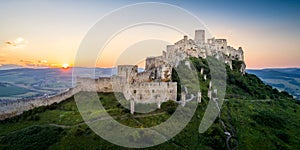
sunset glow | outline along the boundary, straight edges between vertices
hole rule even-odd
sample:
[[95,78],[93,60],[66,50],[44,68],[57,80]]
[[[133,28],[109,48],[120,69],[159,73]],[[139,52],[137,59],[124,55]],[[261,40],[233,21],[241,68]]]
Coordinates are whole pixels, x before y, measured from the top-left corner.
[[62,64],[62,68],[65,69],[67,69],[71,66],[68,64]]

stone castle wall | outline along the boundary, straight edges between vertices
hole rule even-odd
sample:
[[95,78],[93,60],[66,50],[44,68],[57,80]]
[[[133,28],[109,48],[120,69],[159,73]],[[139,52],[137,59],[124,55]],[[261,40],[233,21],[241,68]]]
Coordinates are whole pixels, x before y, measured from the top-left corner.
[[[167,82],[148,82],[149,76],[151,72],[137,73],[137,66],[124,66],[120,68],[126,68],[119,72],[120,76],[105,77],[96,79],[86,78],[77,78],[77,86],[55,96],[46,98],[41,98],[26,100],[13,101],[9,103],[4,103],[0,104],[0,120],[2,120],[21,114],[25,111],[27,111],[37,107],[48,106],[55,103],[59,103],[71,97],[75,94],[81,91],[94,92],[123,92],[127,100],[135,100],[135,103],[159,103],[163,102],[167,100],[176,100],[177,92],[176,93],[177,83]],[[126,84],[133,79],[138,83],[132,84]],[[131,94],[135,89],[136,93],[132,95]]]
[[165,102],[169,100],[172,100],[176,101],[177,95],[177,83],[175,82],[143,82],[145,83],[140,83],[133,85],[128,85],[123,92],[124,95],[127,100],[134,100],[135,103],[160,103]]
[[48,106],[55,103],[59,103],[71,97],[75,94],[79,92],[81,90],[78,88],[72,88],[64,92],[59,94],[55,96],[46,98],[41,98],[25,100],[21,100],[15,101],[8,103],[1,103],[0,106],[0,120],[4,120],[4,119],[19,115],[26,111],[33,109],[37,107],[46,106]]
[[110,77],[107,77],[103,78],[94,79],[88,78],[77,78],[77,88],[81,89],[79,90],[82,91],[87,91],[87,92],[91,91],[108,92],[113,92],[112,88],[111,79]]

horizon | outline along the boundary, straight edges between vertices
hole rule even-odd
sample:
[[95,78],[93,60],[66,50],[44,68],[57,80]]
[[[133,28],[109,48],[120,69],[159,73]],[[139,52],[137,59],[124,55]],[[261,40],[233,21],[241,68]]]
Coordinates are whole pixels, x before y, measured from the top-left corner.
[[[1,68],[1,65],[0,67],[0,71],[6,70],[23,69],[65,69],[62,67],[36,67],[24,66],[20,66],[17,68]],[[246,70],[257,70],[274,69],[300,69],[300,67],[270,67],[268,68],[246,68]],[[94,69],[113,69],[117,68],[117,66],[107,67],[89,67],[75,66],[71,66],[66,70],[72,70],[72,68],[77,68]],[[145,69],[145,67],[137,67],[140,69]],[[127,64],[130,65],[136,65],[134,64]],[[11,65],[13,64],[8,64]]]

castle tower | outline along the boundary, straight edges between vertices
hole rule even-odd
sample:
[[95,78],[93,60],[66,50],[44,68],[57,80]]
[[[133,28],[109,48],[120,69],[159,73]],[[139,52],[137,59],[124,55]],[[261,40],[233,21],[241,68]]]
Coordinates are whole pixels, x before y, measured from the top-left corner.
[[198,44],[204,44],[205,42],[205,30],[196,30],[195,33],[194,41]]
[[187,41],[188,40],[188,36],[185,35],[184,37],[184,41]]
[[238,51],[239,55],[239,59],[240,61],[244,61],[244,53],[242,47],[239,47],[237,51]]
[[126,82],[131,84],[131,83],[135,82],[132,80],[136,79],[138,71],[138,66],[136,65],[118,65],[118,69],[117,67],[118,72],[118,76],[124,78]]

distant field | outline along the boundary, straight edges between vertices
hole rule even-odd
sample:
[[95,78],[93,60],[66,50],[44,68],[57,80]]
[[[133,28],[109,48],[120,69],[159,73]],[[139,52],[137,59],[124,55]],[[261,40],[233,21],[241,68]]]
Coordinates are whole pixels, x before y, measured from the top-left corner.
[[22,98],[32,98],[37,97],[44,94],[53,95],[60,92],[60,90],[64,90],[70,87],[71,79],[71,72],[61,72],[60,69],[34,69],[24,68],[22,69],[0,70],[0,99],[9,100],[14,100]]
[[[265,82],[272,85],[282,85],[283,87],[282,86],[281,90],[284,90],[284,88],[288,87],[292,89],[295,89],[300,88],[294,84],[293,84],[287,80],[279,79],[264,79]],[[278,86],[279,90],[281,88]]]
[[0,92],[1,90],[0,95],[0,97],[8,97],[12,95],[19,95],[24,94],[30,92],[30,90],[23,88],[15,86],[3,87],[0,86]]
[[257,75],[263,81],[267,84],[276,88],[282,91],[285,91],[296,97],[296,99],[300,100],[300,69],[298,68],[286,68],[278,69],[274,68],[275,69],[250,70],[247,70],[248,73]]

